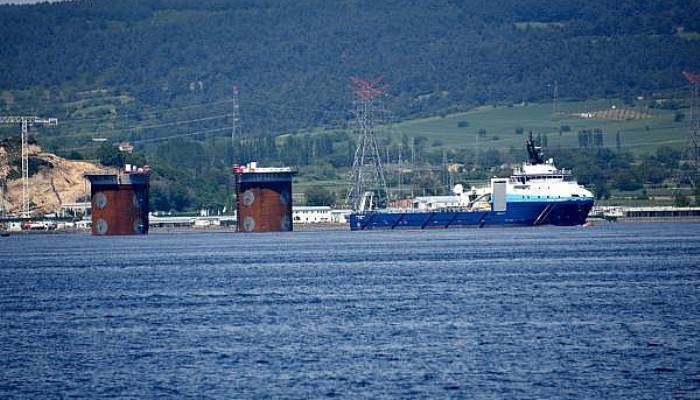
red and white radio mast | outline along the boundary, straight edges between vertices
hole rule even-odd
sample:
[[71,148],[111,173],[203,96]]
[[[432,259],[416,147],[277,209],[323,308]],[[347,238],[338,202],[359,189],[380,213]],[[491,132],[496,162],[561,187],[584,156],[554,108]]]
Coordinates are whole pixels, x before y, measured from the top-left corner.
[[232,158],[233,160],[233,145],[235,137],[241,137],[241,131],[239,95],[239,86],[236,82],[232,88],[233,97],[232,120],[231,145]]

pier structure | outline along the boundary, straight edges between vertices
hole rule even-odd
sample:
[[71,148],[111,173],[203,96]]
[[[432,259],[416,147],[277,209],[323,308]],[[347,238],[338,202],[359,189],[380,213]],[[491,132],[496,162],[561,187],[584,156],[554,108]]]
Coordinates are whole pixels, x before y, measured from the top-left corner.
[[149,186],[150,170],[147,165],[142,168],[136,168],[128,164],[117,173],[88,174],[84,177],[90,181],[91,186],[92,234],[100,236],[107,235],[128,235],[147,234],[149,227]]
[[232,169],[235,184],[237,219],[237,227],[239,232],[281,232],[293,230],[292,207],[292,183],[296,170],[288,167],[276,168],[259,168],[256,162],[252,162],[244,166],[234,165]]

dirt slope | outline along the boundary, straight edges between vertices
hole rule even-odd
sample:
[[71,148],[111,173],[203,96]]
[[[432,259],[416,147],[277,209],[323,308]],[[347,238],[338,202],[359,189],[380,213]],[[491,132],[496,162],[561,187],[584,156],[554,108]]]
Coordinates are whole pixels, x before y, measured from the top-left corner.
[[[29,178],[29,197],[33,212],[50,213],[59,211],[62,203],[73,203],[84,200],[89,192],[89,183],[83,178],[83,174],[105,170],[92,162],[67,160],[50,153],[42,152],[40,147],[31,144],[29,154],[30,158],[36,158],[41,165],[36,173]],[[6,209],[7,214],[17,214],[21,209],[22,193],[21,170],[10,163],[19,157],[15,154],[8,154],[6,147],[0,147],[0,185],[5,182],[0,200]]]

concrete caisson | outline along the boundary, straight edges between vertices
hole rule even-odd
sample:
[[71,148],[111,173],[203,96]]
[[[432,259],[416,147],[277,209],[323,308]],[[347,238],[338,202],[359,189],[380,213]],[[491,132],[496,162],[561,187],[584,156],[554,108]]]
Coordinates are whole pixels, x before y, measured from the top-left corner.
[[149,169],[140,169],[132,171],[129,167],[129,172],[121,171],[117,174],[89,174],[84,176],[91,184],[92,235],[124,235],[147,234],[149,226],[148,218],[149,210]]
[[239,232],[280,232],[293,230],[292,213],[292,181],[296,171],[290,168],[257,168],[256,163],[251,163],[246,166],[234,166],[232,170],[236,184],[237,227]]

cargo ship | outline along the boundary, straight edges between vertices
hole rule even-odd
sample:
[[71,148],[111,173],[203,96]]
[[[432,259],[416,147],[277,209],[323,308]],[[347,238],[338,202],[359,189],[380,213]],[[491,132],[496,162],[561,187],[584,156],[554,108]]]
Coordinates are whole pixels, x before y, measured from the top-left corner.
[[358,209],[350,215],[349,222],[351,230],[394,229],[430,229],[441,228],[551,225],[564,226],[583,225],[594,203],[594,195],[576,181],[570,170],[556,168],[552,159],[545,160],[540,147],[536,146],[531,136],[526,141],[529,160],[514,170],[511,176],[506,178],[492,178],[489,185],[482,187],[473,187],[466,191],[460,183],[453,188],[453,195],[414,199],[411,208],[407,209],[396,208],[372,209],[373,192],[365,193]]

